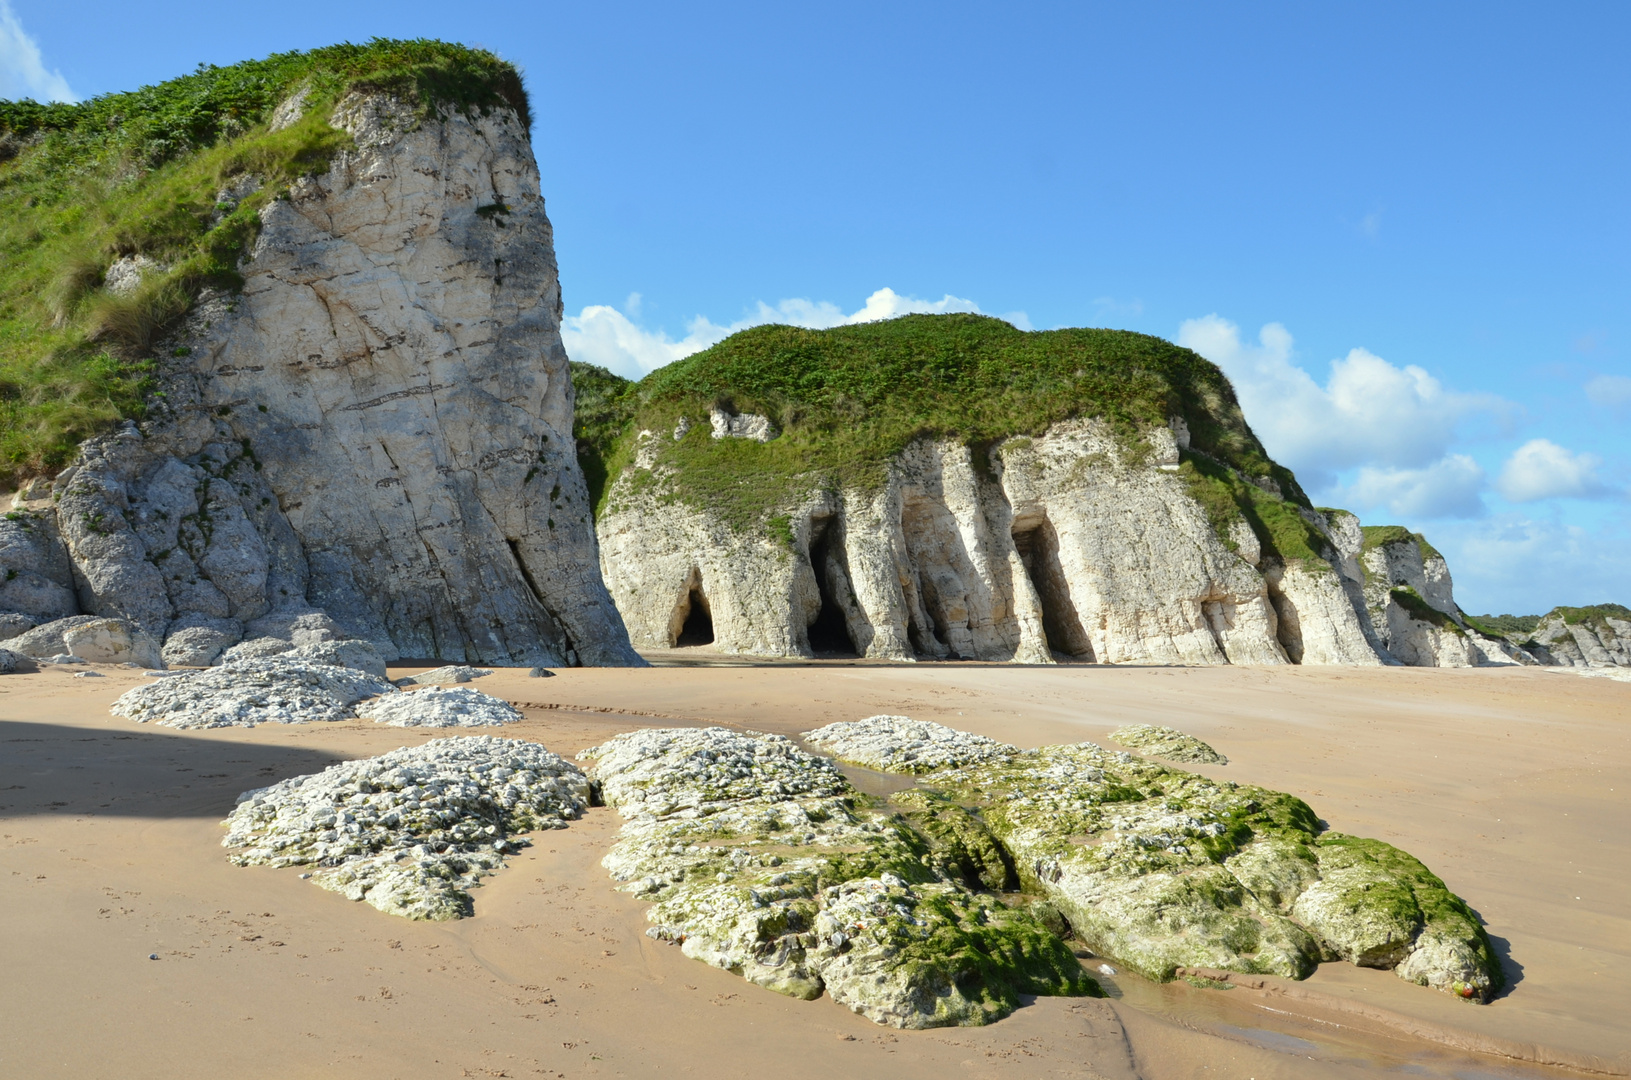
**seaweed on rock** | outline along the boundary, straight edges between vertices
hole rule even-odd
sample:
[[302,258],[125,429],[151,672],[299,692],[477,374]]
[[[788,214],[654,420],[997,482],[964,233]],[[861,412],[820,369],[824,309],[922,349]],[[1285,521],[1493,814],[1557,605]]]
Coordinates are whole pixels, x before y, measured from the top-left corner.
[[901,1028],[984,1024],[1010,1013],[1022,994],[1100,994],[1063,942],[1026,909],[1014,909],[937,869],[933,846],[901,817],[871,812],[829,761],[806,754],[784,738],[709,728],[635,732],[585,752],[606,801],[628,819],[604,864],[621,888],[652,900],[650,936],[678,943],[686,955],[734,972],[777,992],[808,999],[825,993],[873,1021]]
[[1060,910],[1082,943],[1153,979],[1171,979],[1179,967],[1202,967],[1304,979],[1324,959],[1394,970],[1403,979],[1483,1002],[1502,986],[1502,974],[1486,935],[1472,911],[1417,859],[1383,842],[1327,832],[1309,807],[1295,796],[1178,771],[1123,753],[1083,744],[1044,747],[922,776],[919,790],[895,797],[898,804],[919,815],[934,806],[955,805],[1002,844],[1025,890],[1040,895]]
[[1228,759],[1203,741],[1169,727],[1152,725],[1133,725],[1120,728],[1110,733],[1110,738],[1117,743],[1167,760],[1187,763],[1228,764]]

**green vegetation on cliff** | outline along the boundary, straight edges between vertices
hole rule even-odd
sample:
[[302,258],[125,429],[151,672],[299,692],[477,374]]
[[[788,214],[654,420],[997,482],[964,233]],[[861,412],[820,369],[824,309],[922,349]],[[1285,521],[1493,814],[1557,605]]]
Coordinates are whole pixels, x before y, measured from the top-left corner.
[[[1221,370],[1193,352],[1148,335],[1099,328],[1026,332],[998,319],[975,315],[914,316],[818,331],[779,325],[751,328],[633,383],[611,384],[605,372],[588,373],[595,412],[592,423],[578,425],[586,472],[603,468],[613,478],[633,460],[640,430],[658,435],[658,463],[672,468],[672,496],[707,508],[737,528],[752,527],[810,488],[875,487],[885,480],[887,462],[918,437],[954,439],[971,446],[979,466],[987,447],[1008,436],[1041,435],[1053,423],[1074,417],[1102,417],[1136,457],[1146,452],[1142,433],[1180,415],[1191,431],[1190,471],[1218,484],[1215,520],[1244,515],[1276,551],[1293,558],[1311,556],[1319,539],[1295,511],[1309,504],[1290,472],[1272,462],[1246,423],[1232,389]],[[767,416],[780,434],[770,442],[711,438],[707,413],[712,407]],[[691,423],[678,440],[672,437],[682,417]]]
[[1423,560],[1433,557],[1443,558],[1438,551],[1428,542],[1423,534],[1411,532],[1402,526],[1391,525],[1381,526],[1360,526],[1363,537],[1363,551],[1369,551],[1386,545],[1408,541],[1415,542]]
[[1540,623],[1543,617],[1538,615],[1529,616],[1484,614],[1466,616],[1468,624],[1488,636],[1506,637],[1521,641],[1529,637]]
[[[393,93],[421,111],[513,109],[528,123],[527,99],[517,70],[491,53],[433,41],[376,39],[219,67],[202,65],[192,74],[137,91],[104,95],[76,105],[0,101],[0,483],[48,471],[65,464],[79,441],[125,418],[141,416],[153,342],[208,288],[237,288],[239,262],[255,240],[259,210],[301,176],[322,172],[350,138],[328,125],[329,107],[349,90],[370,89]],[[139,254],[160,264],[132,290],[115,295],[102,286],[114,260]],[[268,123],[277,104],[304,88],[304,118],[275,133]],[[240,199],[218,202],[217,194],[244,175],[255,175],[261,186]]]
[[1566,625],[1582,625],[1595,626],[1603,623],[1605,619],[1610,617],[1622,620],[1631,620],[1631,610],[1619,604],[1607,603],[1582,607],[1574,607],[1560,606],[1553,609],[1547,617],[1560,616]]

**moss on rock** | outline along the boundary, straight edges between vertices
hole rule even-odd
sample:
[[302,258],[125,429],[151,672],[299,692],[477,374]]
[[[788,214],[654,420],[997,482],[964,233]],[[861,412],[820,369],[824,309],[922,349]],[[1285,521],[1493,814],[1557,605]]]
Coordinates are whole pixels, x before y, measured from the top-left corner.
[[608,803],[628,819],[604,864],[621,888],[652,900],[649,936],[677,943],[687,955],[789,996],[811,998],[823,993],[877,1022],[905,1028],[985,1023],[1011,1012],[1021,994],[1092,994],[1101,992],[1062,941],[1026,909],[1012,910],[939,869],[935,846],[899,815],[872,812],[827,761],[793,749],[783,738],[711,729],[635,732],[587,752]]
[[1110,732],[1110,738],[1120,744],[1167,760],[1188,763],[1227,764],[1229,760],[1205,742],[1169,727],[1149,725],[1132,725]]
[[947,807],[978,823],[1005,847],[1022,885],[1058,908],[1084,943],[1152,979],[1170,979],[1179,967],[1200,967],[1302,978],[1327,958],[1391,969],[1401,977],[1473,1000],[1486,1000],[1503,982],[1487,937],[1469,908],[1418,860],[1386,843],[1327,832],[1308,804],[1288,794],[1202,777],[1084,743],[1041,748],[926,775],[916,791],[894,797],[933,839],[932,826],[951,835],[938,843],[947,852],[960,837]]

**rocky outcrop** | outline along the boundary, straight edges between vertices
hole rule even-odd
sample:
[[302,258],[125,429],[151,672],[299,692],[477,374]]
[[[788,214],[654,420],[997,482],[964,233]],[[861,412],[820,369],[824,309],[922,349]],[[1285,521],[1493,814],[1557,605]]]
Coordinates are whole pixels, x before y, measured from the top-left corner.
[[[1473,912],[1418,860],[1383,842],[1328,832],[1307,805],[1289,795],[1189,774],[1084,743],[997,754],[924,775],[903,806],[915,823],[924,816],[957,820],[999,841],[1025,890],[1041,894],[1062,912],[1079,941],[1153,979],[1170,979],[1182,967],[1201,967],[1304,979],[1325,959],[1391,970],[1405,980],[1482,1003],[1501,987],[1503,977],[1489,940]],[[848,761],[871,752],[884,717],[867,722],[834,724],[805,736]],[[921,723],[903,724],[902,742],[922,740]]]
[[907,1029],[988,1023],[1013,1011],[1022,995],[1103,994],[1061,939],[1029,909],[977,891],[901,817],[871,812],[829,760],[810,756],[783,737],[712,729],[639,730],[585,752],[606,799],[627,820],[604,864],[620,888],[651,900],[648,936],[677,944],[686,955],[788,996],[810,1000],[823,994],[875,1022]]
[[1541,619],[1524,648],[1543,662],[1581,669],[1604,668],[1631,669],[1631,611],[1620,605],[1606,604],[1587,608],[1557,608]]
[[300,776],[242,794],[227,821],[223,846],[234,849],[229,860],[238,865],[309,866],[314,884],[409,919],[449,920],[471,913],[470,891],[485,875],[503,867],[506,856],[531,843],[520,833],[563,827],[580,817],[591,801],[589,783],[576,767],[536,743],[477,736],[435,740],[378,757],[340,763],[317,774]]
[[[978,450],[950,441],[917,441],[889,465],[886,482],[878,489],[813,490],[789,504],[784,531],[733,528],[715,515],[673,497],[665,467],[655,455],[637,458],[614,482],[599,524],[603,573],[638,647],[662,648],[684,643],[693,625],[721,651],[791,656],[844,652],[879,658],[956,658],[1041,663],[1057,660],[1190,664],[1379,663],[1374,635],[1338,567],[1334,543],[1326,558],[1286,559],[1270,555],[1244,520],[1221,535],[1181,470],[1180,424],[1148,432],[1143,447],[1129,448],[1100,421],[1076,420],[1053,425],[1042,437],[1015,437]],[[1309,528],[1326,528],[1323,518],[1308,510]]]
[[80,612],[121,618],[156,659],[160,645],[171,663],[206,664],[239,640],[272,637],[296,644],[301,620],[319,616],[336,626],[331,638],[370,641],[381,654],[518,665],[639,663],[601,580],[585,485],[572,447],[573,394],[559,334],[560,296],[552,240],[526,131],[513,111],[445,112],[424,120],[389,95],[352,93],[340,102],[331,120],[355,142],[321,174],[300,180],[264,210],[240,294],[207,295],[162,350],[149,420],[87,443],[74,464],[0,525],[0,627],[18,630]]

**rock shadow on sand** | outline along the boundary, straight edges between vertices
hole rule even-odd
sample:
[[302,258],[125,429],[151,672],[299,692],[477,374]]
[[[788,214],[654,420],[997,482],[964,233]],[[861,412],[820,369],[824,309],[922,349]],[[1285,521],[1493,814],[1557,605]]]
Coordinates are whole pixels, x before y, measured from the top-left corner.
[[178,817],[223,818],[231,811],[240,793],[269,785],[285,778],[320,771],[345,759],[333,753],[205,739],[149,730],[112,730],[22,721],[0,721],[0,818],[53,814],[174,818]]

